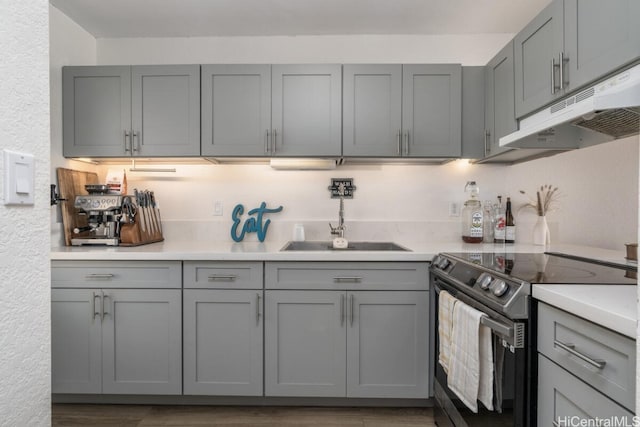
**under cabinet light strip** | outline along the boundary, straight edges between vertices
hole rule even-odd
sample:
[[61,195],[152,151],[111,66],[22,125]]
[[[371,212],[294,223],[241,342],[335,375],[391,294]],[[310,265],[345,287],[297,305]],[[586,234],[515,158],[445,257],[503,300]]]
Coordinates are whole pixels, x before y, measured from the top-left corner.
[[135,163],[135,159],[132,159],[132,167],[128,170],[131,172],[151,172],[174,173],[176,172],[176,168],[142,168],[136,167]]

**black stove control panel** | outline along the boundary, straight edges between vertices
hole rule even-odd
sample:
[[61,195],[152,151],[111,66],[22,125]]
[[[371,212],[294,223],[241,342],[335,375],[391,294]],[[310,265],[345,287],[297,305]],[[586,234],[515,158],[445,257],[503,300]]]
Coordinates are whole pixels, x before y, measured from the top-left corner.
[[526,318],[528,314],[527,300],[530,293],[530,284],[511,278],[506,275],[492,270],[480,264],[456,258],[446,254],[440,254],[433,258],[431,269],[444,280],[451,282],[451,284],[477,301],[496,309],[512,318]]

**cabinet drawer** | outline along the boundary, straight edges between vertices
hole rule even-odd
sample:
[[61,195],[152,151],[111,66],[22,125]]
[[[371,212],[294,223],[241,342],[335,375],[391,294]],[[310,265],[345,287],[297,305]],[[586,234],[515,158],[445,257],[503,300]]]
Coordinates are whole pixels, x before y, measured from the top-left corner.
[[539,302],[538,317],[538,351],[606,395],[628,408],[635,408],[635,355],[635,341],[578,317]]
[[633,414],[611,400],[574,376],[542,355],[538,355],[539,374],[538,379],[538,416],[537,425],[542,426],[589,425],[602,425],[593,421],[597,419],[603,420],[614,419],[623,420],[622,425],[633,425]]
[[338,289],[361,290],[428,290],[428,274],[427,263],[395,262],[274,262],[265,264],[265,288],[270,289]]
[[209,262],[185,261],[183,274],[184,282],[184,288],[218,289],[222,288],[235,289],[263,289],[263,264],[260,262]]
[[52,261],[51,276],[52,287],[57,288],[180,288],[182,283],[182,265],[180,261]]

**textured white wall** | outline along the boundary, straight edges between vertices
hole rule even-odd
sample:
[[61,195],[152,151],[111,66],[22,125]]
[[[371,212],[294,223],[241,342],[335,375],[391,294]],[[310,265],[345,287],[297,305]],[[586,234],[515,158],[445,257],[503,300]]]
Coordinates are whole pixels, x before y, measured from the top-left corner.
[[[50,40],[50,98],[51,120],[50,132],[51,138],[51,183],[57,183],[56,168],[61,167],[86,171],[96,170],[96,167],[90,164],[66,159],[62,156],[62,67],[66,65],[95,65],[97,52],[95,38],[72,20],[53,6],[49,6]],[[55,244],[63,244],[64,240],[61,230],[61,215],[59,207],[51,209],[52,239]]]
[[[0,147],[35,154],[35,205],[22,207],[0,205],[0,426],[50,426],[50,312],[49,225],[49,204],[50,150],[49,137],[48,2],[44,0],[26,0],[22,1],[0,0]],[[3,181],[3,163],[0,163],[0,182]]]

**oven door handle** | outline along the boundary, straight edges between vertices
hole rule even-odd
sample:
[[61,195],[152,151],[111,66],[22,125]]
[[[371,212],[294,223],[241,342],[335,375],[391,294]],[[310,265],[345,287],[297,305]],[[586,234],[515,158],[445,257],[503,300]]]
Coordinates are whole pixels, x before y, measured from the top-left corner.
[[[514,327],[509,325],[506,325],[493,319],[489,317],[485,314],[480,320],[480,323],[489,328],[493,331],[502,336],[508,338],[514,338],[515,334]],[[438,295],[442,290],[438,285],[434,283],[434,289]],[[452,296],[456,297],[455,295]]]

